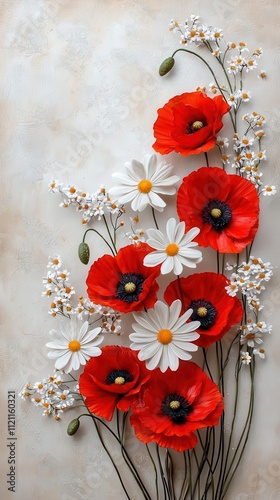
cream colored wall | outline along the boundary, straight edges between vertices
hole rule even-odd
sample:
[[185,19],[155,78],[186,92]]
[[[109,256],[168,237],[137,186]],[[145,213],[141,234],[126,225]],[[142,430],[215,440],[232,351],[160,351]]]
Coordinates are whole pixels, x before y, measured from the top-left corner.
[[[7,389],[19,391],[27,380],[34,382],[52,371],[45,346],[49,330],[57,325],[47,314],[48,304],[40,297],[48,256],[56,252],[61,254],[79,293],[84,293],[85,267],[77,262],[76,249],[84,232],[78,215],[58,208],[59,197],[48,193],[47,184],[52,176],[93,192],[99,187],[101,177],[111,186],[111,172],[122,170],[124,162],[152,152],[153,133],[152,129],[157,109],[172,96],[210,82],[209,75],[193,61],[182,55],[174,72],[163,80],[156,75],[159,63],[176,49],[178,38],[167,30],[171,17],[182,21],[192,13],[199,14],[205,21],[223,29],[228,40],[245,40],[252,49],[262,47],[265,52],[260,67],[268,72],[267,82],[255,80],[252,107],[267,117],[267,136],[265,144],[269,158],[264,168],[267,183],[279,184],[279,47],[279,5],[277,0],[191,0],[185,1],[149,0],[2,0],[0,8],[1,42],[1,119],[0,123],[1,151],[1,316],[2,336],[0,362],[2,377],[1,406],[1,468],[4,472],[1,478],[1,499],[46,500],[50,498],[62,500],[123,498],[122,490],[88,422],[78,435],[71,439],[66,435],[66,421],[58,423],[41,416],[41,411],[28,404],[17,400],[17,493],[7,493],[5,474],[7,469],[6,439]],[[256,408],[251,435],[244,458],[227,499],[232,500],[275,500],[280,497],[280,476],[279,369],[280,355],[279,270],[276,266],[274,278],[266,293],[267,318],[275,327],[273,336],[266,342],[267,360],[258,364]],[[255,243],[254,252],[277,266],[279,259],[279,196],[262,200],[261,226]],[[201,165],[201,158],[183,158],[170,154],[171,159],[181,175]],[[137,464],[149,480],[150,469],[144,446],[134,444]]]

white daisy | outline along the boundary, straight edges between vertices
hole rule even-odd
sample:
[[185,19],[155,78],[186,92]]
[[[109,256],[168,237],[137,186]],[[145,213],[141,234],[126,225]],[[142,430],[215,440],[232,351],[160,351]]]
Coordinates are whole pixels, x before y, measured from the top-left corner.
[[45,345],[52,350],[48,353],[48,357],[52,359],[56,359],[55,368],[59,370],[63,369],[67,374],[73,370],[78,370],[80,366],[85,364],[87,360],[91,357],[99,356],[102,352],[98,345],[100,345],[104,338],[103,336],[98,336],[101,330],[101,327],[88,331],[88,321],[84,322],[81,327],[79,322],[74,315],[70,321],[70,326],[68,329],[65,324],[61,322],[60,327],[60,331],[52,330],[49,332],[53,340]]
[[194,269],[198,263],[202,261],[202,255],[201,251],[193,249],[192,247],[199,245],[192,240],[199,234],[200,230],[199,228],[195,227],[191,229],[185,234],[185,222],[176,223],[176,219],[172,218],[167,221],[166,228],[166,237],[161,231],[154,229],[149,229],[146,231],[148,236],[147,242],[151,247],[157,250],[148,254],[144,259],[144,265],[148,267],[153,267],[161,264],[161,273],[166,274],[172,271],[175,275],[180,275],[183,269],[183,265]]
[[276,186],[272,185],[273,186],[265,185],[263,189],[262,188],[262,193],[264,196],[268,196],[275,195],[277,191]]
[[135,211],[141,212],[149,205],[161,212],[166,204],[159,195],[174,195],[177,189],[173,186],[181,179],[176,175],[170,175],[173,169],[172,165],[162,162],[157,165],[157,158],[155,154],[151,156],[146,154],[142,163],[134,159],[129,163],[125,164],[126,173],[113,173],[112,176],[119,181],[119,185],[115,186],[109,190],[109,195],[118,198],[119,203],[123,204],[131,202],[131,208]]
[[146,313],[136,313],[132,315],[136,321],[132,326],[135,333],[130,334],[129,337],[132,342],[131,349],[139,351],[138,358],[142,361],[146,361],[146,365],[149,370],[153,370],[158,366],[163,373],[169,368],[173,371],[177,370],[179,366],[179,359],[188,360],[192,357],[188,351],[192,352],[197,351],[198,347],[191,342],[197,340],[200,335],[195,331],[200,325],[200,321],[195,321],[187,322],[193,312],[192,308],[188,310],[180,317],[181,307],[181,300],[175,300],[170,307],[158,300],[153,309],[149,309]]

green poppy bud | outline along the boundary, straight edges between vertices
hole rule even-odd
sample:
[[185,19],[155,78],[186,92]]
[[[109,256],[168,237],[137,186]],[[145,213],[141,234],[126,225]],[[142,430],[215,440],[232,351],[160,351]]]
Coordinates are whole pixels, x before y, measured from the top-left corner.
[[160,66],[159,71],[159,75],[162,76],[166,75],[173,67],[175,63],[175,59],[172,57],[168,57],[168,58],[164,60]]
[[74,418],[69,424],[67,430],[67,434],[70,436],[72,436],[77,432],[80,425],[80,422],[78,418]]
[[84,242],[83,242],[79,244],[78,252],[79,258],[82,263],[86,265],[88,264],[90,256],[90,250],[88,244]]

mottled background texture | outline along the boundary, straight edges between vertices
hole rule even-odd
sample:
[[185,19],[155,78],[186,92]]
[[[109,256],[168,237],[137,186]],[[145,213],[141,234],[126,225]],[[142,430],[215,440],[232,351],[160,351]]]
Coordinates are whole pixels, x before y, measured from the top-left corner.
[[[48,305],[41,297],[43,279],[49,254],[60,253],[79,294],[85,293],[85,267],[77,262],[76,249],[84,232],[78,213],[58,209],[59,197],[48,193],[47,184],[53,175],[65,183],[72,182],[82,189],[93,192],[99,187],[101,175],[108,186],[112,185],[111,172],[122,170],[124,162],[152,152],[153,134],[152,129],[157,109],[172,96],[210,83],[209,75],[199,64],[183,55],[173,73],[161,80],[157,71],[160,62],[178,47],[178,38],[168,30],[168,22],[173,18],[183,21],[192,13],[198,14],[208,23],[223,29],[227,40],[246,41],[252,50],[261,46],[265,52],[259,68],[268,70],[268,81],[254,80],[252,108],[267,116],[267,136],[265,145],[269,159],[265,165],[266,183],[279,184],[279,47],[279,0],[86,0],[0,0],[1,83],[0,88],[1,110],[0,130],[1,148],[1,343],[1,499],[68,500],[111,499],[120,500],[125,497],[108,460],[87,421],[79,434],[71,440],[66,434],[67,417],[59,423],[42,416],[40,410],[27,403],[17,400],[17,493],[8,493],[6,484],[7,462],[6,434],[7,422],[7,390],[19,391],[25,382],[38,380],[52,372],[53,365],[47,358],[48,331],[58,325],[47,313]],[[279,393],[280,338],[278,328],[280,322],[279,253],[279,197],[263,198],[260,230],[253,251],[276,266],[274,277],[265,295],[266,319],[275,325],[274,333],[266,342],[267,360],[258,364],[256,408],[250,438],[243,460],[227,497],[231,500],[276,500],[280,498],[280,450]],[[138,467],[151,482],[152,476],[145,447],[134,441],[131,445]],[[169,157],[182,173],[198,167],[201,158],[183,160],[175,154]],[[115,450],[114,457],[122,468],[121,455]],[[133,499],[138,500],[139,495],[134,487]]]

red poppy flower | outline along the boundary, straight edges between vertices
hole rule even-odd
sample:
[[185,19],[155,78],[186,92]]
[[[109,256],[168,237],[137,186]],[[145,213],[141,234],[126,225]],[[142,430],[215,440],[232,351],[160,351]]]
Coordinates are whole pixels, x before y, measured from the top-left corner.
[[154,135],[157,141],[152,145],[156,151],[162,154],[166,154],[172,151],[178,152],[185,156],[206,152],[213,148],[216,143],[216,133],[223,127],[222,116],[229,111],[230,107],[224,100],[221,95],[211,98],[207,96],[203,92],[197,91],[176,96],[169,100],[163,107],[158,110],[158,117],[154,125]]
[[[201,325],[197,330],[201,337],[194,342],[199,346],[206,348],[223,337],[231,327],[241,321],[243,314],[243,309],[240,300],[236,297],[230,297],[224,288],[231,282],[223,275],[210,272],[204,273],[194,274],[185,278],[180,278],[180,284],[184,300],[185,309],[193,309],[193,313],[190,317],[191,321],[200,321]],[[165,301],[170,304],[175,300],[181,297],[178,280],[176,280],[169,284],[165,292],[164,297]]]
[[133,402],[139,397],[139,392],[142,387],[150,377],[150,373],[143,362],[138,359],[137,353],[126,347],[116,346],[103,346],[101,356],[91,358],[85,366],[84,371],[81,375],[79,381],[79,386],[81,394],[85,397],[85,401],[88,408],[92,413],[108,420],[111,420],[116,407],[123,411],[128,411]]
[[153,441],[166,448],[173,448],[179,452],[195,447],[197,440],[194,431],[201,428],[217,425],[223,410],[223,398],[217,387],[201,369],[195,363],[182,361],[177,372],[168,371],[163,374],[159,369],[155,370],[146,388],[144,388],[142,399],[132,405],[131,425],[135,428],[135,433],[138,439],[146,443]]
[[230,175],[218,167],[203,167],[185,177],[178,191],[177,204],[177,209],[180,220],[185,222],[187,230],[195,226],[200,228],[200,232],[196,239],[199,245],[205,247],[209,246],[222,253],[239,253],[253,241],[258,228],[259,198],[255,186],[248,180],[234,174]]
[[160,266],[152,268],[145,267],[143,264],[144,257],[152,250],[146,243],[139,243],[136,245],[129,245],[119,250],[118,254],[114,257],[109,255],[105,255],[98,259],[92,266],[87,277],[88,295],[91,300],[95,303],[110,307],[118,311],[126,313],[132,311],[140,311],[146,308],[152,308],[157,299],[156,293],[159,287],[155,280],[160,275]]

